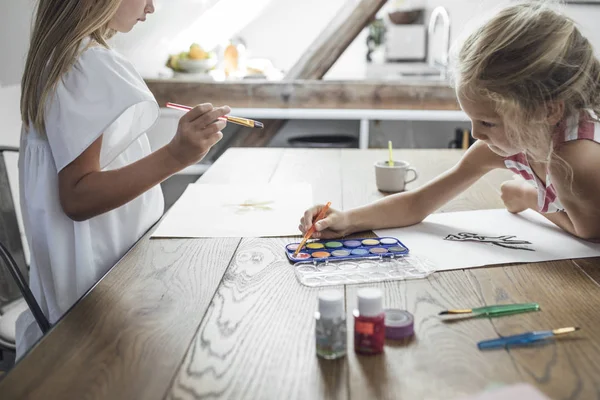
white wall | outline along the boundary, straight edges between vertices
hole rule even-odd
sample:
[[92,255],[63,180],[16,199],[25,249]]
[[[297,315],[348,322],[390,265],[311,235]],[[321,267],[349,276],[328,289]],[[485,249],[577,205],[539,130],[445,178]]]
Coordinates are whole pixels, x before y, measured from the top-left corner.
[[347,0],[307,0],[301,1],[275,0],[266,7],[258,18],[239,31],[239,35],[246,40],[249,49],[254,57],[263,57],[270,58],[279,69],[288,70],[326,27],[329,21],[333,19],[340,8],[345,4]]
[[[183,50],[190,42],[217,43],[236,33],[248,43],[250,56],[271,58],[276,66],[284,70],[290,68],[346,2],[346,0],[305,0],[301,2],[290,0],[220,0],[215,8],[215,0],[156,0],[156,11],[145,23],[139,24],[129,34],[117,36],[114,41],[115,47],[128,56],[144,76],[152,76],[163,67],[168,53]],[[14,84],[20,82],[28,41],[34,0],[22,0],[14,1],[2,0],[0,4],[0,34],[3,39],[0,43],[0,85]],[[366,30],[363,30],[326,75],[324,79],[361,79],[365,76],[366,62]],[[495,0],[425,0],[429,11],[437,5],[443,5],[448,9],[451,19],[451,40],[455,39],[473,17],[499,3]],[[595,29],[596,20],[600,20],[600,6],[584,5],[567,5],[564,11],[578,22],[582,31],[590,40],[600,56],[600,30]],[[173,133],[172,124],[162,124],[155,131],[156,143],[164,143]],[[413,130],[406,125],[392,124],[383,124],[382,134],[396,135],[397,130]],[[19,133],[2,130],[0,134],[0,143],[16,143]],[[451,127],[443,131],[451,132]]]
[[[426,0],[429,13],[435,7],[440,6],[444,6],[447,10],[450,16],[451,22],[451,30],[450,39],[452,43],[465,29],[469,30],[469,22],[483,13],[489,13],[495,9],[511,3],[513,1],[507,0]],[[600,20],[600,5],[587,5],[570,4],[566,5],[556,5],[559,9],[574,20],[578,25],[583,35],[585,35],[595,48],[596,55],[600,57],[600,30],[597,29],[597,21]],[[550,2],[554,0],[547,0]]]
[[0,5],[0,43],[0,86],[20,83],[22,72],[24,65],[30,34],[30,29],[33,10],[35,0],[1,0]]
[[[290,0],[220,0],[217,7],[213,7],[217,0],[156,0],[156,11],[145,23],[139,24],[129,34],[119,35],[114,39],[115,46],[129,57],[143,75],[154,76],[164,65],[168,54],[182,50],[193,41],[210,44],[219,43],[233,35],[240,35],[248,44],[250,56],[270,58],[278,68],[285,70],[290,68],[346,2],[346,0],[305,0],[301,2]],[[4,1],[0,3],[0,51],[2,61],[0,65],[0,85],[16,84],[20,81],[28,44],[31,21],[35,0]],[[447,8],[451,17],[451,40],[457,37],[472,18],[498,4],[498,0],[426,0],[428,10],[441,4]],[[327,74],[325,79],[360,79],[365,75],[366,29],[349,47]],[[582,31],[590,40],[600,56],[600,30],[595,29],[596,21],[600,20],[600,5],[567,5],[564,11],[577,21]]]
[[[426,8],[426,18],[427,24],[432,9],[438,6],[445,6],[451,18],[450,43],[454,42],[460,35],[470,28],[470,21],[475,20],[482,15],[511,2],[511,0],[424,0]],[[365,42],[368,33],[366,28],[341,56],[324,78],[332,80],[341,79],[361,79],[365,76],[366,64],[365,56],[367,49]],[[600,5],[580,5],[571,4],[558,7],[577,23],[581,31],[593,45],[597,56],[600,57],[600,30],[596,26],[600,18]],[[436,34],[430,41],[429,55],[438,54],[441,49],[440,35]],[[378,17],[382,17],[386,14],[388,5],[379,12]]]
[[[12,85],[10,86],[0,87],[0,145],[11,146],[18,147],[21,125],[19,101],[20,99],[20,85]],[[7,152],[4,155],[9,181],[14,202],[25,255],[25,259],[28,264],[30,259],[29,252],[25,237],[22,218],[20,210],[20,201],[18,183],[18,154]]]
[[257,18],[269,4],[281,0],[155,0],[156,10],[154,14],[149,16],[145,22],[137,24],[132,31],[126,34],[118,34],[112,41],[115,47],[127,56],[134,64],[140,73],[146,77],[154,77],[164,66],[169,54],[175,54],[189,49],[190,44],[196,42],[209,50],[216,46],[223,46],[227,44],[227,40]]

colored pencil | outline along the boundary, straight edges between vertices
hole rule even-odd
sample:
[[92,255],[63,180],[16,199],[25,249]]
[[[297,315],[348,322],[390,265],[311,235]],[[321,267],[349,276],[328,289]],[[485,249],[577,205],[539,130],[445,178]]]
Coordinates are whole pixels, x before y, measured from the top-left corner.
[[[242,126],[253,128],[263,129],[265,125],[261,122],[245,118],[238,117],[232,116],[224,116],[217,119],[228,121]],[[166,105],[166,107],[183,111],[190,111],[193,107],[178,104],[169,102]]]

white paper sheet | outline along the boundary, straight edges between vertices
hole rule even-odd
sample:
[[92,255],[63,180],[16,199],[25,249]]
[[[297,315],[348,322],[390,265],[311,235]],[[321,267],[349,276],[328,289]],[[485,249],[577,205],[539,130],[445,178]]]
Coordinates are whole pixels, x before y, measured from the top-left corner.
[[190,184],[184,193],[172,207],[151,237],[259,237],[300,235],[298,228],[300,218],[305,210],[313,205],[312,188],[309,183],[283,185],[265,184]]
[[[410,227],[380,230],[374,232],[379,236],[395,236],[408,247],[411,254],[422,256],[431,261],[439,271],[508,263],[533,262],[600,256],[600,245],[580,240],[565,232],[534,211],[528,210],[516,216],[503,209],[432,214],[421,223]],[[476,236],[460,235],[462,233],[476,234]],[[517,247],[520,249],[508,248],[502,246]],[[463,241],[467,238],[474,241]]]

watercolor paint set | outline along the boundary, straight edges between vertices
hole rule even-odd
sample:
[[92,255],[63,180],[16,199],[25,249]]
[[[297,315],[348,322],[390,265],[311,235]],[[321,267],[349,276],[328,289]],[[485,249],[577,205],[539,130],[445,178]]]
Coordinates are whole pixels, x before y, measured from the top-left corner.
[[318,240],[309,242],[293,257],[300,243],[292,243],[285,246],[285,251],[289,260],[294,263],[295,273],[301,284],[311,287],[327,286],[345,284],[355,284],[395,280],[401,280],[425,278],[437,270],[432,263],[420,256],[411,255],[408,247],[402,243],[399,239],[391,237],[372,238],[337,240]]
[[306,263],[321,262],[331,260],[349,260],[386,257],[403,256],[409,253],[409,249],[401,242],[397,238],[389,237],[384,237],[380,238],[371,238],[340,240],[318,240],[307,243],[294,257],[294,255],[300,243],[291,243],[286,246],[286,253],[289,260],[298,263]]

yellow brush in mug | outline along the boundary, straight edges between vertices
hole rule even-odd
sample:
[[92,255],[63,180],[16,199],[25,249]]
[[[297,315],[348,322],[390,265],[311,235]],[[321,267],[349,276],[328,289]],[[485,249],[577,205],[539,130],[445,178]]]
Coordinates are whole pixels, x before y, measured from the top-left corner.
[[388,141],[389,158],[388,165],[392,167],[394,166],[393,156],[392,149],[392,141]]

